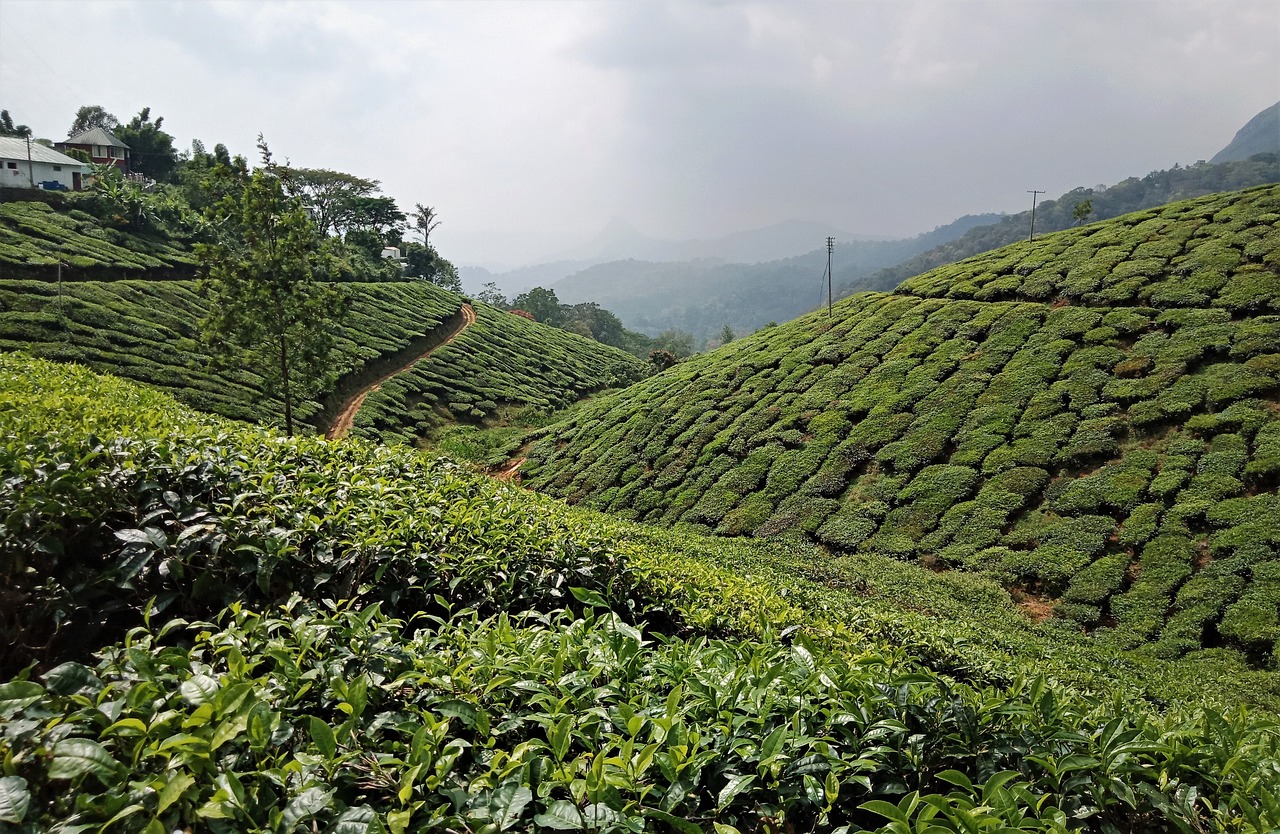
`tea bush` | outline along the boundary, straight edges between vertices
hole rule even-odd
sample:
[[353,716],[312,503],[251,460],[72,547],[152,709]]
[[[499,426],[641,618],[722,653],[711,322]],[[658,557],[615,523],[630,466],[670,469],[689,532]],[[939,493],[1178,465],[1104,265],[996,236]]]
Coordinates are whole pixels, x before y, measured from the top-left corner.
[[[1187,706],[1156,712],[1144,690],[1170,695],[1171,666],[1101,653],[1070,633],[1021,624],[997,586],[972,578],[940,577],[883,559],[815,560],[807,550],[734,543],[621,524],[479,478],[461,468],[404,449],[280,436],[185,410],[166,397],[89,371],[0,355],[4,588],[30,594],[4,611],[37,624],[40,604],[66,602],[69,628],[98,619],[96,634],[79,629],[76,659],[45,662],[0,684],[0,826],[21,832],[86,827],[128,831],[433,831],[486,830],[696,831],[933,829],[1265,831],[1280,822],[1280,726],[1240,711]],[[917,476],[964,489],[977,473],[931,468]],[[1020,673],[1032,666],[1071,685]],[[1212,688],[1193,676],[1182,691]]]

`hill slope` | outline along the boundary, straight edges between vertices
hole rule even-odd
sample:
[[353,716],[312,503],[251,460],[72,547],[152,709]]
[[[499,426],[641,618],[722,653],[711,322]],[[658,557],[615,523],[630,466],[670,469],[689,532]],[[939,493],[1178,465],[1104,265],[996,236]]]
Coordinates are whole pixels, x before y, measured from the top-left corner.
[[863,294],[841,302],[832,321],[823,312],[756,334],[579,409],[532,448],[523,472],[528,486],[631,518],[734,536],[797,535],[840,553],[875,553],[987,574],[1123,648],[1149,644],[1164,657],[1216,646],[1230,647],[1262,665],[1279,663],[1280,612],[1280,407],[1280,186],[1271,186],[1180,203],[1023,243],[921,276],[891,295]]
[[[1201,164],[1153,172],[1142,178],[1132,177],[1109,187],[1077,188],[1055,200],[1045,200],[1037,206],[1035,217],[1037,235],[1069,229],[1080,223],[1074,216],[1075,207],[1087,200],[1091,203],[1090,221],[1108,220],[1132,212],[1156,207],[1175,201],[1266,184],[1280,182],[1280,160],[1273,158],[1214,164]],[[836,276],[841,297],[860,291],[887,291],[906,279],[935,268],[1027,239],[1030,227],[1031,211],[1007,215],[997,223],[972,229],[960,237],[872,275]]]
[[1035,678],[977,686],[935,673],[840,626],[814,598],[701,560],[714,545],[683,538],[679,552],[655,543],[656,533],[578,512],[399,448],[278,435],[187,411],[162,395],[78,369],[0,353],[0,576],[4,667],[41,664],[0,685],[0,826],[27,832],[71,826],[131,831],[380,831],[505,830],[684,831],[1015,830],[1266,830],[1280,821],[1274,724],[1204,708],[1161,715],[1128,698],[1097,698]]
[[[0,278],[0,349],[24,350],[41,357],[81,363],[159,387],[194,407],[231,417],[258,422],[278,421],[283,404],[249,368],[216,368],[196,336],[208,305],[191,280],[52,281]],[[645,374],[645,365],[625,352],[477,304],[483,327],[470,329],[458,343],[412,371],[412,384],[395,379],[367,402],[357,417],[357,433],[373,433],[387,440],[426,437],[450,422],[483,422],[496,416],[500,407],[562,406],[596,390],[636,380]],[[348,392],[410,360],[432,343],[432,334],[458,316],[464,298],[425,282],[344,284],[353,302],[332,361],[336,380],[315,400],[296,410],[303,423],[322,431]],[[453,361],[463,353],[491,358],[484,366]],[[433,392],[448,390],[451,396],[439,397]]]
[[1229,144],[1216,154],[1210,161],[1214,163],[1243,160],[1260,153],[1280,154],[1280,102],[1277,102],[1256,115],[1240,129]]

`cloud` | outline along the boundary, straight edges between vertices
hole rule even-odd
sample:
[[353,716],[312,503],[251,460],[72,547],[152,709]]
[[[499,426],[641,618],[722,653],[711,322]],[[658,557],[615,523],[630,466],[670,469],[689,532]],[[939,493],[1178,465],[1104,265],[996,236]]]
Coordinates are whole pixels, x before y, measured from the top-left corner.
[[1272,0],[1203,0],[840,2],[833,0],[418,3],[388,2],[82,2],[7,0],[0,7],[0,86],[14,118],[58,138],[82,103],[101,103],[123,119],[149,105],[184,146],[194,137],[250,154],[258,132],[295,164],[339,169],[378,179],[401,204],[431,203],[445,221],[434,239],[458,261],[520,261],[578,244],[618,214],[653,236],[707,237],[793,218],[827,221],[856,232],[911,235],[970,211],[1019,210],[1026,188],[1059,192],[1212,156],[1250,116],[1280,98],[1280,12]]

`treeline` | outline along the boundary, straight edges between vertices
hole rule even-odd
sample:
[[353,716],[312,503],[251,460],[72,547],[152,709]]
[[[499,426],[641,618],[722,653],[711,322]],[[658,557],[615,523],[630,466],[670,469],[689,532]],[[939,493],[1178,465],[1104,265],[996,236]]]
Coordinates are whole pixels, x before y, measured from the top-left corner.
[[[1178,201],[1280,181],[1280,157],[1273,153],[1262,153],[1245,160],[1217,164],[1201,163],[1186,167],[1175,165],[1170,169],[1152,172],[1142,178],[1131,177],[1107,188],[1076,188],[1054,200],[1046,200],[1035,207],[1035,234],[1052,232]],[[905,280],[935,268],[1027,239],[1031,232],[1031,210],[1006,216],[997,223],[974,228],[962,236],[867,277],[854,275],[840,287],[840,297],[863,291],[888,291]]]
[[[548,325],[624,350],[635,356],[647,359],[660,367],[666,367],[695,353],[694,336],[687,332],[671,329],[652,337],[626,329],[618,316],[594,302],[566,304],[560,302],[554,290],[537,286],[508,300],[494,282],[488,282],[477,296],[477,300]],[[734,338],[727,325],[722,332],[720,344]]]
[[[174,137],[163,129],[163,117],[154,118],[147,107],[125,124],[99,105],[80,107],[68,131],[68,139],[92,128],[102,128],[130,147],[127,172],[113,165],[94,165],[83,152],[74,150],[68,153],[92,165],[87,191],[63,195],[62,208],[89,214],[103,225],[105,234],[135,241],[140,237],[162,238],[188,246],[210,239],[210,210],[241,187],[251,171],[245,155],[234,154],[221,142],[211,148],[194,138],[187,150],[179,150]],[[430,244],[429,233],[441,223],[434,208],[418,204],[408,214],[390,197],[381,193],[379,181],[331,169],[276,165],[288,194],[305,208],[332,264],[331,281],[366,281],[425,280],[457,292],[461,287],[456,268]],[[32,135],[27,125],[14,125],[7,111],[0,111],[0,131],[22,136]],[[388,246],[400,250],[399,258],[382,257]],[[53,145],[49,139],[36,139],[40,144]]]

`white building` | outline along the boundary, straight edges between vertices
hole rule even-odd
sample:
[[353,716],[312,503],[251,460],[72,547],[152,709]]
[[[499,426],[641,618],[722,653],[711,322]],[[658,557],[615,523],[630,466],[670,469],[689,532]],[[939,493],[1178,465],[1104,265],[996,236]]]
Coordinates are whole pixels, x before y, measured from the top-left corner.
[[88,172],[88,166],[73,158],[33,141],[18,137],[0,137],[0,186],[24,188],[54,188],[58,190],[81,190],[83,177]]

